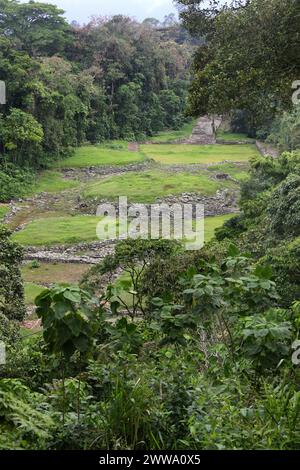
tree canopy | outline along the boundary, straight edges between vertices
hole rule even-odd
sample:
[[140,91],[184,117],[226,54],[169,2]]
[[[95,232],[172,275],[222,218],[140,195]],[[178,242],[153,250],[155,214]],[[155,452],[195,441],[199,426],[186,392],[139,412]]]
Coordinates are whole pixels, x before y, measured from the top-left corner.
[[245,2],[234,2],[229,6],[213,0],[207,8],[203,1],[183,0],[178,2],[182,7],[182,16],[185,24],[192,33],[203,36],[205,41],[196,54],[194,65],[194,79],[190,95],[190,112],[194,114],[209,112],[222,114],[229,113],[233,110],[241,110],[245,113],[248,131],[253,134],[259,129],[268,128],[277,112],[291,108],[292,83],[299,77],[300,69],[299,53],[300,41],[299,33],[300,3],[293,0],[249,0]]
[[0,79],[6,82],[7,102],[5,106],[1,106],[0,143],[1,160],[16,163],[24,167],[42,167],[51,159],[67,155],[71,149],[86,141],[94,143],[110,139],[120,139],[137,140],[168,127],[179,127],[185,121],[184,112],[186,102],[190,60],[193,48],[192,41],[182,33],[182,29],[171,16],[162,24],[151,21],[141,23],[121,15],[109,18],[95,17],[85,26],[69,25],[63,16],[64,12],[53,5],[30,1],[22,4],[15,0],[0,0]]

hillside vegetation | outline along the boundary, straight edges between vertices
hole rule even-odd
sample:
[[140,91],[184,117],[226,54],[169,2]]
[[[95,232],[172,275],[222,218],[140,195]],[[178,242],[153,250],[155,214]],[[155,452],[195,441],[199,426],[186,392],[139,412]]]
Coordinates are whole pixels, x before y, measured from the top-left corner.
[[[0,109],[0,220],[5,216],[6,225],[0,224],[0,342],[6,347],[6,362],[0,365],[0,450],[27,450],[132,451],[276,450],[291,451],[300,450],[300,106],[292,95],[292,83],[300,78],[299,0],[243,0],[225,6],[223,1],[179,0],[181,24],[170,15],[164,25],[152,18],[140,23],[123,16],[95,18],[85,26],[69,25],[57,7],[43,3],[2,0],[0,19],[0,78],[7,82],[7,104]],[[120,196],[127,196],[131,203],[204,203],[205,244],[190,251],[187,230],[181,241],[158,233],[155,239],[125,236],[120,220],[95,216],[98,203],[114,204]],[[98,240],[96,230],[99,219],[120,230],[123,237]],[[215,116],[223,116],[220,128],[214,133]],[[197,223],[189,219],[191,230]]]
[[[85,148],[86,142],[97,143],[114,139],[141,140],[167,129],[180,129],[186,120],[183,113],[185,107],[189,77],[189,65],[194,45],[188,34],[183,32],[178,24],[164,32],[164,27],[159,29],[147,21],[141,23],[121,15],[110,18],[95,17],[85,26],[70,26],[62,15],[63,11],[52,5],[33,2],[21,3],[15,0],[2,0],[1,5],[0,34],[0,78],[6,83],[7,95],[6,105],[1,106],[0,127],[0,203],[24,195],[24,183],[26,178],[28,186],[30,172],[48,166],[51,161],[72,155],[74,147],[84,146],[65,164],[75,166],[79,154],[84,154],[90,158],[90,165],[97,164],[98,148]],[[126,164],[136,159],[134,154],[116,152],[114,163]],[[111,159],[115,152],[111,149]]]

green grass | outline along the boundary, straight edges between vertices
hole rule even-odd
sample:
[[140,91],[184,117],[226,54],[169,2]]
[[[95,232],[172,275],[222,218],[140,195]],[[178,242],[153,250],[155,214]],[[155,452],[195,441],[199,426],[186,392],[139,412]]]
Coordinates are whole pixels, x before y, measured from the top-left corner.
[[[25,246],[49,246],[59,244],[67,244],[85,242],[91,242],[97,240],[96,229],[97,223],[102,219],[94,216],[79,216],[71,217],[66,217],[47,219],[42,219],[36,220],[30,223],[21,231],[13,235],[14,240]],[[224,215],[226,216],[208,217],[205,220],[205,239],[208,240],[213,236],[215,228],[220,226],[233,215]],[[23,267],[23,275],[26,281],[45,282],[45,266],[39,277],[38,272],[39,268],[33,270],[30,276],[30,266]],[[73,280],[66,275],[64,276],[61,272],[60,275],[55,274],[55,270],[51,269],[51,273],[48,272],[47,283],[56,282],[69,282]],[[57,270],[62,271],[61,265]]]
[[208,166],[208,171],[216,173],[223,173],[228,174],[233,178],[241,182],[247,180],[249,176],[247,165],[244,165],[241,167],[234,164],[220,164],[218,165]]
[[220,227],[222,227],[225,222],[235,216],[237,214],[227,214],[225,215],[209,217],[205,217],[205,241],[207,242],[211,240],[214,236],[215,234],[215,230]]
[[46,288],[42,286],[34,283],[26,282],[24,283],[25,293],[25,301],[26,305],[34,305],[35,298]]
[[23,280],[26,282],[38,284],[41,283],[46,285],[54,283],[66,283],[77,284],[85,273],[90,267],[90,265],[73,263],[72,264],[66,263],[39,263],[38,267],[32,268],[32,261],[21,267]]
[[63,178],[62,174],[58,172],[54,171],[46,171],[41,173],[37,180],[36,184],[34,187],[34,193],[43,193],[41,192],[55,193],[77,187],[79,185],[79,181]]
[[[34,220],[24,227],[24,229],[14,234],[13,239],[22,245],[27,246],[50,246],[64,244],[69,245],[84,242],[92,242],[98,240],[96,232],[97,225],[101,220],[105,220],[105,226],[107,223],[107,218],[104,219],[96,216],[90,216],[79,215],[75,216],[56,217],[42,218]],[[110,229],[115,229],[116,222],[112,220],[108,225]],[[112,236],[108,238],[113,238],[113,234]]]
[[226,142],[244,142],[253,143],[255,139],[253,139],[249,138],[246,134],[240,133],[236,133],[224,131],[221,130],[217,132],[217,139],[219,139]]
[[197,120],[193,120],[183,125],[181,129],[177,130],[170,130],[158,133],[158,134],[146,140],[152,141],[151,142],[155,143],[160,142],[158,143],[172,142],[177,140],[180,139],[188,138],[192,133],[194,127],[195,127]]
[[2,220],[9,211],[9,205],[1,204],[0,205],[0,221]]
[[94,166],[117,165],[125,165],[136,162],[143,161],[144,157],[141,153],[128,151],[124,143],[120,142],[118,143],[105,144],[96,146],[84,146],[77,149],[74,155],[66,159],[60,161],[55,164],[56,167],[61,168],[81,168]]
[[248,161],[253,157],[259,155],[258,151],[254,145],[207,145],[203,146],[191,145],[143,145],[141,148],[142,152],[149,157],[162,164],[192,164],[196,163],[201,164],[206,164],[219,163],[227,161],[238,162],[244,162]]
[[82,242],[91,242],[97,239],[96,234],[96,228],[98,223],[101,219],[95,216],[83,216],[78,216],[55,217],[43,219],[42,218],[31,222],[22,230],[13,235],[13,239],[23,245],[28,246],[49,246],[57,244],[74,244]]
[[102,181],[88,184],[85,189],[83,196],[87,198],[91,198],[115,200],[119,196],[127,196],[129,201],[137,203],[152,203],[158,198],[190,192],[196,192],[205,195],[213,195],[219,188],[232,186],[231,182],[220,182],[210,179],[208,173],[196,175],[184,172],[176,173],[170,173],[163,171],[154,170],[140,173],[132,172],[125,175],[111,177]]

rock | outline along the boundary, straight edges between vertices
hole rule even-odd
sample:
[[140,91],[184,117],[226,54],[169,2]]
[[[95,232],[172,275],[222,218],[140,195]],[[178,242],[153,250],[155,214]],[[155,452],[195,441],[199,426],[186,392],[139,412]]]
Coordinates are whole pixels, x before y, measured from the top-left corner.
[[36,260],[42,262],[55,262],[75,264],[75,263],[84,264],[98,264],[105,256],[114,252],[115,241],[111,240],[88,243],[82,243],[71,246],[54,246],[50,248],[48,247],[28,247],[24,249],[24,260]]
[[94,166],[86,168],[70,169],[63,169],[62,171],[64,178],[69,179],[78,179],[82,181],[87,181],[90,179],[103,176],[104,177],[108,177],[111,175],[115,176],[124,174],[132,171],[133,172],[143,171],[149,168],[152,162],[148,161],[144,161],[131,164],[124,166],[100,166],[96,167]]
[[228,174],[224,173],[219,173],[215,175],[215,178],[219,180],[226,180],[230,179],[230,176]]

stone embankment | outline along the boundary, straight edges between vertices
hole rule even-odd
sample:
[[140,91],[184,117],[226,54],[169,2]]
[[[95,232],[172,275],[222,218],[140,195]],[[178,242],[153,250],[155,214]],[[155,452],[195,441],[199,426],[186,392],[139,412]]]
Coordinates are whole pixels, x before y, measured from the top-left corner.
[[84,168],[71,168],[63,169],[62,172],[66,179],[78,179],[83,182],[95,178],[103,176],[115,176],[124,174],[130,172],[138,172],[147,170],[152,164],[151,160],[146,160],[139,163],[135,163],[124,166],[95,166]]
[[105,256],[113,253],[114,249],[115,241],[111,240],[88,243],[82,243],[70,246],[62,245],[52,246],[51,248],[47,247],[28,247],[24,249],[24,259],[28,260],[53,263],[57,262],[75,264],[77,263],[82,264],[97,264],[102,261]]
[[204,206],[204,213],[206,217],[213,216],[223,215],[231,213],[239,213],[238,200],[238,191],[232,191],[228,189],[223,190],[218,190],[214,196],[202,196],[196,193],[184,193],[178,196],[170,196],[165,198],[161,200],[157,200],[158,203],[165,203],[169,205],[178,204],[194,204],[192,205],[201,204]]

